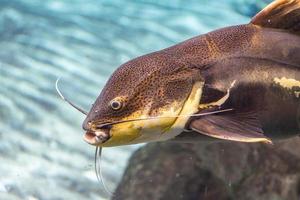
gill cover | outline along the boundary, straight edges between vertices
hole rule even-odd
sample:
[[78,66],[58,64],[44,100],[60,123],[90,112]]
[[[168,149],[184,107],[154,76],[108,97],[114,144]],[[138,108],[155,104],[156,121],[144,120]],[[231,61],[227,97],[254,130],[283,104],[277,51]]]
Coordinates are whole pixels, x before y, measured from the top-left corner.
[[198,108],[200,99],[202,92],[203,82],[196,82],[193,86],[190,92],[184,102],[180,103],[175,101],[168,106],[167,109],[161,111],[159,116],[150,118],[143,114],[134,114],[130,118],[142,119],[146,120],[140,120],[121,123],[114,125],[111,130],[111,138],[100,146],[104,146],[102,147],[116,146],[128,144],[142,143],[145,142],[162,141],[170,139],[182,133],[185,126],[190,117],[188,116],[198,112]]

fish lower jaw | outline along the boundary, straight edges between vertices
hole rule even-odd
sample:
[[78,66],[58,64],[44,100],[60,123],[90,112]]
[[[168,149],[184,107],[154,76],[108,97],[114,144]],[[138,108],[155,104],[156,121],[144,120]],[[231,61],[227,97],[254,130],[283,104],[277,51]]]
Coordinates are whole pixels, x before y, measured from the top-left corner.
[[105,142],[110,138],[109,133],[108,133],[104,131],[87,131],[83,137],[84,141],[88,143],[89,144],[97,146],[100,145]]

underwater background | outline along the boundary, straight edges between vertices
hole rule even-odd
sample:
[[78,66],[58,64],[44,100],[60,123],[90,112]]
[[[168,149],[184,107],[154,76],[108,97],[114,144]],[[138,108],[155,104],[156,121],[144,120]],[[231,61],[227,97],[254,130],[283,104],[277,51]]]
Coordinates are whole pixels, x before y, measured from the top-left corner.
[[[140,55],[167,47],[189,38],[221,27],[249,22],[250,18],[270,1],[242,0],[130,0],[0,0],[0,199],[24,199],[28,200],[45,199],[103,199],[109,198],[96,178],[94,171],[94,147],[87,144],[82,139],[84,132],[81,127],[84,116],[62,101],[58,96],[55,90],[55,80],[61,76],[60,88],[66,97],[87,110],[89,109],[112,72],[121,64]],[[129,157],[140,145],[129,146],[104,149],[102,162],[103,176],[108,187],[112,192],[121,179]]]

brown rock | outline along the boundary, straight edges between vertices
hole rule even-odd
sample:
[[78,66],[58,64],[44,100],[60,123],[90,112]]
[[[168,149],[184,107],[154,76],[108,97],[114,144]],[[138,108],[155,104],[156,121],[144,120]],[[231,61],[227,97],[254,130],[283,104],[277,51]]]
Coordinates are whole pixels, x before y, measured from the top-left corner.
[[272,200],[281,199],[296,200],[300,199],[300,139],[295,138],[272,145],[225,142],[188,144],[172,143],[154,143],[146,145],[136,152],[132,157],[122,180],[117,189],[114,199],[131,200],[154,200],[158,199],[163,200],[175,200],[179,199],[186,200],[198,200],[202,199],[209,200],[237,199],[254,200]]

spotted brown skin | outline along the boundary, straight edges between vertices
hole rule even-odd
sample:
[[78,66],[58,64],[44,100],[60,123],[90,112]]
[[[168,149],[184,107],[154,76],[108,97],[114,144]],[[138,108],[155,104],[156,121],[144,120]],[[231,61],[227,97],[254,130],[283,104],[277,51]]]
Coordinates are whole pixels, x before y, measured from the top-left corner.
[[[137,58],[121,66],[112,76],[102,91],[92,108],[93,112],[90,112],[86,120],[85,124],[89,121],[97,121],[98,124],[102,124],[120,120],[125,117],[130,115],[134,111],[142,109],[147,105],[153,101],[150,111],[150,115],[155,114],[156,108],[168,104],[172,101],[185,99],[189,93],[193,84],[197,80],[201,80],[200,74],[198,74],[198,69],[176,61],[172,56],[162,52],[159,52]],[[109,102],[116,97],[122,97],[123,107],[117,111],[113,111],[109,105]]]
[[[166,111],[180,113],[180,108],[185,106],[196,83],[201,83],[201,95],[198,102],[199,106],[197,113],[220,109],[234,109],[233,113],[221,114],[210,117],[190,117],[184,128],[191,131],[175,136],[173,140],[192,141],[203,140],[202,134],[217,138],[248,142],[264,141],[268,138],[284,138],[300,134],[299,116],[300,104],[298,81],[300,84],[300,27],[296,24],[300,24],[300,1],[277,0],[255,17],[250,24],[241,25],[223,28],[188,40],[168,48],[136,58],[122,65],[114,72],[94,104],[83,125],[84,130],[88,130],[89,137],[93,139],[93,133],[99,130],[105,130],[107,136],[105,142],[111,137],[110,131],[114,124],[125,119],[133,119],[141,116],[154,117],[163,115]],[[135,127],[134,137],[116,145],[128,144],[139,136],[138,129],[144,129],[141,125],[133,124],[125,127],[129,129]],[[219,106],[202,106],[210,105],[228,94],[228,88],[232,87],[235,82],[228,98]],[[113,100],[121,102],[121,108],[116,110],[112,109],[111,104]],[[170,129],[175,122],[171,120],[163,129]]]

